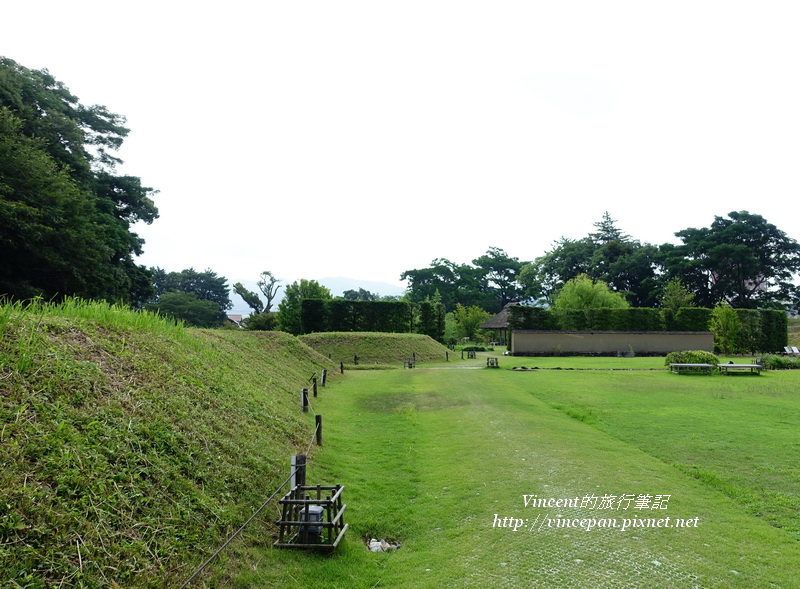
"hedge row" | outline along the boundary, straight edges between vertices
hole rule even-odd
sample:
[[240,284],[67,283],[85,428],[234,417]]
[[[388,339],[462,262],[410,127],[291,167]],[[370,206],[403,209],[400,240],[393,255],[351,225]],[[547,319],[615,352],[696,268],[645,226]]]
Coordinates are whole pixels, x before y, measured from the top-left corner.
[[404,301],[354,301],[342,299],[327,300],[311,299],[304,299],[301,304],[301,325],[302,333],[330,332],[375,332],[398,333],[420,333],[429,336],[438,341],[444,341],[445,314],[443,306],[439,303],[424,302],[415,304]]
[[[681,308],[676,313],[666,309],[644,308],[571,310],[555,310],[535,307],[511,306],[509,310],[509,328],[513,330],[522,329],[528,330],[607,331],[708,331],[712,310],[708,308],[691,307]],[[767,351],[780,352],[787,343],[788,320],[784,311],[737,309],[741,325],[736,348],[743,352]]]

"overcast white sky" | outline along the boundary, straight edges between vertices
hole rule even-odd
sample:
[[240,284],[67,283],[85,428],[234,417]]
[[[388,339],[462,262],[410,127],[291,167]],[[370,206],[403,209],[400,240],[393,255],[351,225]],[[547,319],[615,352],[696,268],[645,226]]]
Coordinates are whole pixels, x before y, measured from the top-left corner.
[[633,238],[657,244],[675,240],[673,233],[687,227],[704,227],[734,209],[759,213],[797,240],[800,196],[800,2],[685,1],[302,1],[217,2],[61,0],[7,3],[3,8],[0,53],[32,69],[46,68],[86,104],[101,104],[127,117],[131,133],[119,154],[126,162],[122,171],[161,191],[155,199],[161,215],[152,226],[136,226],[147,245],[139,263],[171,270],[210,268],[233,282],[255,279],[265,269],[286,282],[337,276],[399,284],[403,270],[427,267],[437,256],[467,264],[494,245],[525,261],[541,255],[561,236],[583,238],[607,210]]

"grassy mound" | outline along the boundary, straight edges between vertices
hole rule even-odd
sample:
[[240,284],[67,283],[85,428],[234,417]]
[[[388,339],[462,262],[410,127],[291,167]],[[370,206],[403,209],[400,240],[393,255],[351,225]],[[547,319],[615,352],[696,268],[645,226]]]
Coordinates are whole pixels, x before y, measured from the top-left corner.
[[206,331],[186,329],[149,314],[137,313],[103,304],[68,301],[62,305],[0,305],[0,557],[3,579],[12,586],[171,586],[184,579],[245,520],[287,476],[289,456],[305,450],[312,437],[313,421],[299,409],[299,393],[315,371],[336,366],[291,336],[273,332]]
[[358,365],[394,364],[399,367],[406,358],[416,357],[417,362],[441,362],[446,360],[447,348],[428,336],[416,334],[377,333],[373,332],[327,332],[300,336],[300,340],[321,354],[338,363],[343,362],[348,365],[353,365],[355,356],[358,356]]

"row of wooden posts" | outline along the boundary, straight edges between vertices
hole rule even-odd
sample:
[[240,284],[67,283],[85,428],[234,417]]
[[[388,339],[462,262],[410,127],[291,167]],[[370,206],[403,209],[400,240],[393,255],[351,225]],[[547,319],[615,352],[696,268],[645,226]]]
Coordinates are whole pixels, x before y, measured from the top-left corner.
[[[312,384],[311,389],[311,394],[316,398],[318,394],[318,383],[323,387],[326,386],[327,376],[327,369],[321,370],[321,377],[319,380],[315,371],[310,380]],[[305,454],[300,454],[292,457],[292,470],[295,471],[295,461],[302,457],[302,462],[297,462],[298,466],[298,476],[302,471],[302,484],[305,485]],[[322,421],[322,415],[315,415],[316,431],[316,442],[318,446],[323,446]],[[309,388],[301,388],[301,407],[303,412],[308,412],[309,406]],[[407,359],[404,364],[411,368],[415,367],[416,361],[416,354],[412,353],[412,358]],[[499,363],[496,358],[490,358],[486,364],[492,367],[497,367]],[[468,359],[472,359],[476,357],[475,352],[469,349],[468,354]],[[344,363],[340,361],[340,370],[343,375],[344,372]],[[358,365],[358,355],[354,356],[354,364]],[[449,353],[447,357],[449,362]]]
[[[348,528],[343,516],[346,506],[342,502],[343,486],[308,486],[306,482],[306,470],[307,454],[302,453],[291,456],[291,469],[290,492],[279,501],[281,512],[280,519],[276,522],[279,526],[279,538],[273,545],[280,548],[290,548],[332,550],[337,547]],[[317,446],[323,446],[322,414],[315,414],[315,436]],[[301,388],[301,407],[303,412],[309,412],[309,388]],[[315,398],[318,394],[318,381],[316,371],[311,378],[311,392]],[[322,370],[319,384],[324,387],[327,379],[327,370]]]
[[[305,475],[306,453],[291,456],[291,469],[294,474],[291,483],[292,488],[297,485],[305,486]],[[327,381],[327,369],[321,370],[321,378],[318,380],[316,371],[309,380],[312,382],[311,390],[314,398],[318,396],[318,384],[324,387]],[[322,415],[315,413],[315,438],[317,446],[323,446],[323,424]],[[301,408],[303,412],[308,412],[309,406],[309,388],[301,388]]]

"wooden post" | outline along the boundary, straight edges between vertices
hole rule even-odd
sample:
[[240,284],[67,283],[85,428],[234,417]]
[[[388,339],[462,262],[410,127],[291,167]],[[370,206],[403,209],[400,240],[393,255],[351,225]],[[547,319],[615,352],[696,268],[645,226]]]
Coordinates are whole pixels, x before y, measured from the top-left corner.
[[309,402],[308,397],[308,389],[306,388],[302,388],[301,391],[301,401],[302,409],[303,413],[308,411],[308,406]]
[[446,351],[446,361],[449,362],[449,351]]
[[344,374],[344,365],[343,361],[340,361],[340,373],[343,374]]
[[326,386],[327,370],[328,369],[323,369],[322,372],[321,380],[321,384],[323,387]]
[[319,413],[315,416],[316,428],[316,441],[318,446],[323,446],[322,421],[322,417]]
[[292,489],[298,486],[305,486],[306,482],[306,454],[298,454],[293,456],[292,455],[291,464],[292,475],[290,484]]
[[313,375],[312,380],[312,384],[313,396],[317,398],[317,377]]

